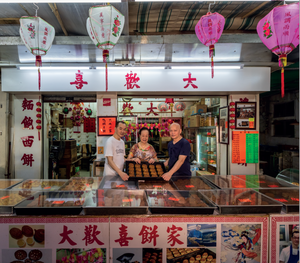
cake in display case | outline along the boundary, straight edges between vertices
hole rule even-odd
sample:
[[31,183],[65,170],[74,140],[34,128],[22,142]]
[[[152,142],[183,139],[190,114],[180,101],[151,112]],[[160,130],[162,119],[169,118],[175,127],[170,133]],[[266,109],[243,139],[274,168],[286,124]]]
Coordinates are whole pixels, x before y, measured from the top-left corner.
[[216,207],[211,201],[204,196],[198,191],[170,191],[154,189],[152,190],[146,190],[147,198],[150,211],[154,214],[213,214]]
[[22,189],[23,190],[43,191],[56,191],[64,185],[68,180],[42,179],[28,179],[24,181],[13,187],[11,188],[14,190]]
[[22,182],[24,180],[22,179],[0,179],[0,190],[3,189],[10,189],[16,185]]
[[77,191],[85,191],[94,190],[98,189],[100,184],[102,180],[102,177],[95,177],[91,178],[85,177],[73,177],[65,183],[59,190],[62,191],[70,191],[68,190]]
[[215,204],[218,206],[220,214],[255,214],[259,213],[263,214],[270,213],[280,213],[282,208],[282,203],[261,194],[253,189],[247,188],[245,189],[242,188],[238,189],[226,189],[204,190],[200,192],[208,198]]
[[287,182],[296,186],[299,186],[299,170],[297,169],[289,168],[281,171],[276,177],[276,179],[279,179]]
[[148,206],[144,190],[128,190],[106,189],[99,189],[91,191],[91,195],[85,203],[83,207],[84,214],[89,215],[114,215],[137,214],[147,214]]

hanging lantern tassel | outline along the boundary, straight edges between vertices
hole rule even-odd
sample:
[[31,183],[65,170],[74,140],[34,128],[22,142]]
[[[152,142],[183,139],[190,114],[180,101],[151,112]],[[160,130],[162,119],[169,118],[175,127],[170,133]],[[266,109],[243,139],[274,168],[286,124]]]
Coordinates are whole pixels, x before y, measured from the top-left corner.
[[281,95],[283,99],[284,96],[284,67],[287,66],[287,55],[285,54],[283,54],[279,56],[279,67],[281,67]]
[[42,63],[41,56],[37,55],[39,56],[36,56],[36,60],[35,64],[38,68],[38,85],[40,91],[41,83],[41,79],[40,68],[42,65]]
[[212,78],[214,78],[214,63],[213,58],[215,55],[215,49],[214,45],[210,45],[209,48],[209,56],[211,59],[211,66]]
[[41,107],[40,96],[39,98],[39,102],[36,103],[37,108],[36,109],[37,113],[38,112],[36,116],[38,119],[37,118],[36,122],[38,125],[37,124],[36,128],[38,131],[38,137],[39,141],[41,140],[40,133],[42,127],[41,124],[42,123],[41,118],[42,116],[41,111]]
[[106,78],[105,76],[106,82],[106,91],[108,91],[108,74],[107,63],[109,60],[109,50],[103,50],[103,62],[106,63],[105,66],[105,72]]

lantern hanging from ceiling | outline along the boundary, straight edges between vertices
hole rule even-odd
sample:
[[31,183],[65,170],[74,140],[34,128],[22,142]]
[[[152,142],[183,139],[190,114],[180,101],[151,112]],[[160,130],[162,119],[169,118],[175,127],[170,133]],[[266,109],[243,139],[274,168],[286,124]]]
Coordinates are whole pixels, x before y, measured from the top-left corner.
[[160,103],[159,103],[157,107],[160,112],[166,112],[168,110],[169,106],[167,103],[163,102],[162,102]]
[[279,57],[279,67],[281,67],[281,96],[284,97],[284,68],[287,64],[287,54],[288,54],[299,45],[299,2],[294,4],[277,6],[263,18],[258,22],[257,27],[257,31],[260,38],[265,45],[275,54]]
[[195,29],[196,34],[198,38],[204,45],[209,47],[209,56],[211,59],[211,65],[212,79],[214,76],[214,63],[213,58],[215,55],[215,48],[214,46],[218,41],[223,31],[225,22],[225,18],[223,16],[216,12],[217,13],[212,13],[208,12],[207,14],[201,17],[196,26]]
[[41,57],[47,54],[52,45],[55,35],[55,31],[54,27],[49,24],[45,21],[36,15],[36,16],[32,17],[28,17],[24,16],[20,18],[20,35],[22,40],[31,53],[36,56],[36,60],[35,64],[38,68],[38,86],[40,91],[41,83],[41,79],[40,68],[42,65],[42,61]]
[[108,89],[107,62],[109,62],[109,52],[116,44],[122,32],[124,26],[125,20],[124,15],[121,14],[117,9],[110,5],[106,5],[104,6],[94,6],[89,9],[89,16],[86,23],[87,30],[89,35],[93,42],[98,48],[103,50],[103,62],[107,64],[105,66],[106,76],[106,92]]
[[176,102],[174,106],[175,111],[184,111],[186,108],[186,104],[183,102]]

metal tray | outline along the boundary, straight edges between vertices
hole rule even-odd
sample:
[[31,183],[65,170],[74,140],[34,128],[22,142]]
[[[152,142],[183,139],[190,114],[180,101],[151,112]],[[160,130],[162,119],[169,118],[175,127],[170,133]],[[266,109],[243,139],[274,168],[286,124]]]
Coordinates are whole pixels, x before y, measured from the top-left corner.
[[269,188],[267,189],[263,188],[258,190],[261,194],[265,195],[283,204],[283,211],[287,213],[290,213],[299,212],[299,188],[293,188],[295,189],[289,188],[285,188],[275,189]]
[[[184,255],[178,256],[180,257],[175,257],[172,259],[167,259],[167,263],[172,263],[183,262],[185,259],[189,261],[187,262],[191,262],[188,260],[192,257],[194,257],[196,260],[197,255],[201,255],[201,256],[205,253],[207,253],[209,257],[210,255],[214,258],[212,259],[216,259],[216,254],[215,252],[210,250],[207,248],[179,248],[177,249],[182,249],[186,251],[193,251]],[[169,253],[168,251],[170,251],[174,257],[174,255],[169,248],[167,249],[167,253]],[[208,262],[207,260],[206,262]]]
[[220,214],[254,214],[261,213],[259,214],[274,213],[280,213],[282,208],[282,203],[281,203],[266,196],[261,194],[253,189],[248,188],[240,189],[226,189],[204,190],[200,192],[212,201],[218,208]]
[[33,198],[32,195],[37,192],[35,192],[30,190],[0,190],[0,213],[14,213],[14,207],[23,201],[28,198]]
[[[198,191],[170,191],[154,189],[152,190],[146,190],[147,198],[149,209],[153,214],[213,214],[216,207],[211,201],[204,196]],[[199,205],[202,200],[203,208]],[[188,199],[193,195],[193,199]],[[193,204],[189,202],[193,201]],[[198,204],[198,206],[194,205],[194,204]]]
[[127,190],[105,189],[99,189],[95,191],[92,191],[92,195],[87,198],[83,206],[84,214],[89,215],[126,215],[147,214],[148,208],[145,192],[142,190]]
[[171,180],[167,182],[168,181],[162,181],[159,179],[152,178],[148,180],[138,180],[138,188],[142,190],[157,189],[174,190],[178,190],[176,186],[173,182],[171,178]]
[[218,188],[221,189],[240,188],[258,188],[258,186],[254,184],[247,182],[244,180],[232,175],[203,175],[202,177]]
[[56,191],[64,185],[69,180],[65,180],[47,179],[28,179],[11,188],[14,190],[18,190],[20,189],[24,190],[43,191]]
[[[156,167],[158,164],[161,168],[162,166],[163,173],[166,173],[166,169],[163,163],[161,162],[156,162],[152,164],[150,164],[147,162],[141,162],[141,164],[137,164],[133,161],[126,161],[125,166],[125,170],[128,175],[129,175],[129,180],[136,180],[145,179],[143,180],[154,179],[152,178],[163,180],[163,179],[158,173],[158,171]],[[132,164],[130,163],[134,164],[134,176],[130,176],[129,169],[129,164]],[[150,166],[153,165],[157,174],[157,177],[153,177],[150,171]],[[141,169],[141,176],[137,176],[136,171],[136,165],[140,167]],[[144,173],[144,168],[143,168],[144,166],[147,170],[149,174],[149,177],[146,177]]]
[[22,182],[24,180],[22,179],[0,179],[0,190],[9,189],[13,188],[16,185]]
[[123,181],[118,175],[116,176],[104,176],[99,186],[99,189],[112,189],[129,190],[136,190],[138,189],[137,182],[133,181]]
[[194,191],[202,189],[203,190],[208,190],[217,188],[213,186],[211,186],[213,185],[206,180],[200,177],[172,177],[171,181],[172,180],[176,186],[178,190],[184,190],[188,191],[192,190]]
[[[79,191],[70,191],[66,192],[62,191],[56,192],[48,192],[42,191],[44,192],[39,192],[35,194],[32,198],[25,200],[16,206],[15,205],[15,210],[17,215],[76,215],[80,214],[82,210],[82,206],[85,200],[85,195],[89,192]],[[72,203],[76,203],[78,204],[72,207]]]
[[87,191],[94,190],[98,189],[103,177],[73,177],[69,180],[67,180],[65,184],[60,188],[59,187],[59,191]]
[[246,181],[246,184],[250,183],[255,185],[260,188],[275,188],[286,187],[297,188],[297,186],[283,180],[274,178],[270,176],[266,175],[234,175],[234,177],[236,177]]

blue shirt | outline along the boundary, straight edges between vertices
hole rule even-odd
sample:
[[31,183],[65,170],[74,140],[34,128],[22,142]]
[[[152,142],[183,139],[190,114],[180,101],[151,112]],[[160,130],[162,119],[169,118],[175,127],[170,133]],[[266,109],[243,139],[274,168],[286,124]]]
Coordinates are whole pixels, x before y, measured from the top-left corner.
[[[199,230],[195,229],[194,229],[192,230],[191,230],[188,236],[189,237],[191,237],[202,238],[202,234]],[[199,245],[202,241],[203,240],[196,240],[196,241]],[[193,245],[195,244],[191,243],[188,239],[188,245]]]
[[172,175],[175,176],[191,176],[190,165],[189,161],[190,153],[191,148],[189,143],[186,139],[182,138],[182,139],[177,142],[178,143],[173,144],[173,141],[172,141],[168,143],[169,163],[169,170],[171,170],[174,165],[178,160],[179,156],[182,155],[187,156],[184,162],[178,170]]

